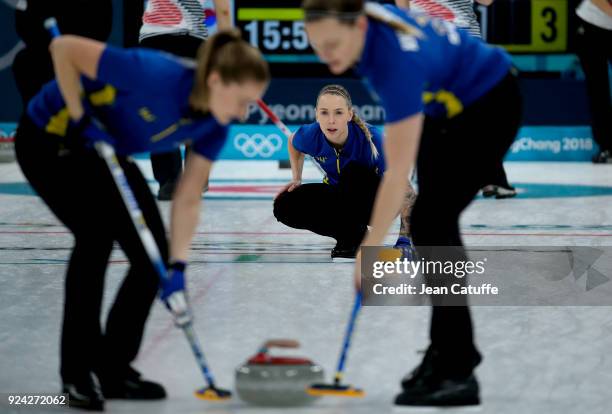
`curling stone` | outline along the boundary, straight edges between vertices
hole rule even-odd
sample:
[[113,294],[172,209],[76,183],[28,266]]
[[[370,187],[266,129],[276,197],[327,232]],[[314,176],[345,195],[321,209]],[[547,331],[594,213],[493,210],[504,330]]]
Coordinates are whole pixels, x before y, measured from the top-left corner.
[[299,342],[292,340],[270,340],[265,343],[257,354],[252,357],[244,364],[236,369],[235,378],[237,395],[244,401],[255,405],[266,406],[301,406],[310,404],[317,400],[318,396],[309,395],[305,390],[313,383],[322,381],[324,377],[323,369],[308,359],[299,357],[271,356],[268,352],[269,348],[275,347],[280,348],[299,348]]
[[14,162],[15,160],[14,137],[14,133],[8,134],[4,131],[0,129],[0,163],[7,163]]

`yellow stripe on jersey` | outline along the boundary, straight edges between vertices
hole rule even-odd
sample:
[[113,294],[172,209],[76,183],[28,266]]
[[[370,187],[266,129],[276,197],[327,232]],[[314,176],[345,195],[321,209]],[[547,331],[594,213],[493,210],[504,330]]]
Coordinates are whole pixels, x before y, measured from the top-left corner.
[[168,137],[170,135],[177,131],[179,127],[193,123],[193,120],[189,118],[180,118],[178,122],[174,123],[168,127],[156,134],[151,137],[151,142],[157,142]]
[[178,130],[179,125],[178,123],[174,123],[165,129],[151,137],[151,142],[157,142],[167,137]]
[[[66,136],[67,131],[70,120],[68,111],[65,106],[54,115],[50,117],[46,126],[45,125],[45,130],[47,133],[61,136]],[[110,85],[106,85],[104,88],[98,91],[90,93],[86,98],[95,106],[111,105],[115,101],[116,95],[116,89]]]
[[141,107],[138,112],[141,118],[145,120],[147,122],[153,122],[156,120],[156,116],[153,114],[151,112],[147,107]]
[[114,103],[116,96],[116,89],[111,85],[106,85],[104,88],[98,91],[90,93],[88,97],[91,104],[95,106],[99,106],[110,105]]
[[69,122],[69,115],[68,111],[66,107],[64,107],[56,114],[50,117],[48,122],[45,128],[45,132],[52,134],[61,136],[65,136],[66,134]]
[[449,91],[443,90],[445,89],[441,89],[435,92],[425,91],[422,96],[423,103],[427,104],[433,101],[444,105],[446,109],[448,118],[451,118],[459,114],[463,111],[463,104],[456,95]]

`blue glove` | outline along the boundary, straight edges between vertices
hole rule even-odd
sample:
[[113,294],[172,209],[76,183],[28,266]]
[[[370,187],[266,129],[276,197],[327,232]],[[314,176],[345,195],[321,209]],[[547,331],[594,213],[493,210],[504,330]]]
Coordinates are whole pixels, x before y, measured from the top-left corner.
[[177,326],[181,327],[190,323],[192,319],[191,312],[188,303],[186,294],[184,273],[186,266],[185,262],[178,261],[170,264],[166,278],[162,279],[160,285],[160,298],[173,315]]
[[417,256],[417,253],[414,247],[410,238],[403,236],[399,236],[393,248],[400,250],[402,254],[401,257],[402,260],[406,259],[410,261],[416,260]]
[[114,140],[106,131],[102,123],[90,115],[86,113],[77,121],[70,120],[68,127],[65,140],[63,144],[64,149],[71,153],[76,152],[88,147],[91,148],[96,141],[104,141],[114,146]]
[[65,155],[78,152],[85,149],[87,140],[83,134],[84,131],[91,122],[89,115],[85,114],[77,121],[70,120],[68,126],[65,137],[60,142],[61,154]]

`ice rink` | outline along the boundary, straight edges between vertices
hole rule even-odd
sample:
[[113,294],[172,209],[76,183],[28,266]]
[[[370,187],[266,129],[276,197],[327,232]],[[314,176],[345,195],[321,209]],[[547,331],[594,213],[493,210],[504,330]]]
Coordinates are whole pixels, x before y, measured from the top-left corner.
[[[272,196],[289,178],[289,170],[279,170],[274,162],[219,162],[213,173],[188,270],[190,300],[196,317],[195,326],[219,386],[233,389],[234,369],[254,353],[265,339],[280,337],[295,338],[303,344],[296,354],[307,356],[325,368],[327,380],[332,376],[353,297],[351,264],[332,264],[329,255],[333,240],[283,226],[272,216]],[[481,385],[481,407],[441,412],[523,413],[612,413],[612,301],[608,307],[473,307],[477,343],[486,358],[476,371]],[[37,197],[33,196],[15,164],[0,164],[0,388],[1,392],[59,393],[59,335],[63,298],[63,275],[72,243],[71,236]],[[165,308],[157,302],[148,323],[145,339],[136,365],[146,378],[162,382],[170,395],[166,401],[152,403],[107,401],[108,413],[159,413],[212,414],[238,413],[373,414],[399,412],[435,412],[441,410],[396,409],[391,405],[401,377],[418,363],[428,340],[429,314],[428,307],[365,307],[360,315],[347,366],[346,381],[367,391],[364,399],[325,398],[306,408],[254,408],[236,398],[224,403],[203,402],[193,397],[193,391],[205,384],[181,331],[175,329]],[[506,200],[476,200],[462,217],[461,227],[467,245],[543,245],[612,246],[612,165],[593,165],[589,163],[507,163],[509,178],[519,191],[518,198]],[[109,304],[128,266],[120,250],[115,251],[108,270],[105,304]],[[63,412],[56,408],[45,411],[30,408],[19,411],[1,405],[2,412]],[[308,165],[304,177],[316,180],[318,172]],[[167,219],[170,203],[159,203]],[[142,168],[152,177],[146,161]]]

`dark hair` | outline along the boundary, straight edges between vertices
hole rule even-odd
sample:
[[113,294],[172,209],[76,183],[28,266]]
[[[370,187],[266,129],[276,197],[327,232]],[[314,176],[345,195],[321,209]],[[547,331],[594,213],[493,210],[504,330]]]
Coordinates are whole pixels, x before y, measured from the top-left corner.
[[249,80],[260,82],[269,82],[270,78],[269,68],[267,63],[259,51],[241,38],[240,30],[232,29],[219,32],[206,41],[198,50],[196,71],[194,85],[190,98],[190,102],[199,101],[208,104],[208,89],[207,80],[210,74],[214,71],[218,72],[223,82],[228,83],[234,82],[239,83]]
[[399,32],[423,37],[423,33],[417,28],[405,22],[380,5],[371,3],[365,4],[364,0],[303,0],[302,5],[304,12],[306,22],[312,22],[330,17],[338,19],[342,23],[353,25],[359,16],[364,14],[370,18],[386,24]]
[[354,24],[358,16],[364,14],[364,0],[303,0],[302,5],[305,15],[305,21],[308,22],[315,21],[327,17],[335,17],[341,21],[348,24]]
[[[340,96],[345,99],[347,106],[351,111],[353,108],[351,98],[349,93],[342,85],[332,84],[322,88],[317,97],[317,106],[321,96],[326,95],[333,95]],[[372,134],[367,125],[353,109],[353,117],[351,120],[353,122],[363,131],[366,138],[369,142],[373,159],[377,159],[379,157],[379,153],[372,139]]]

